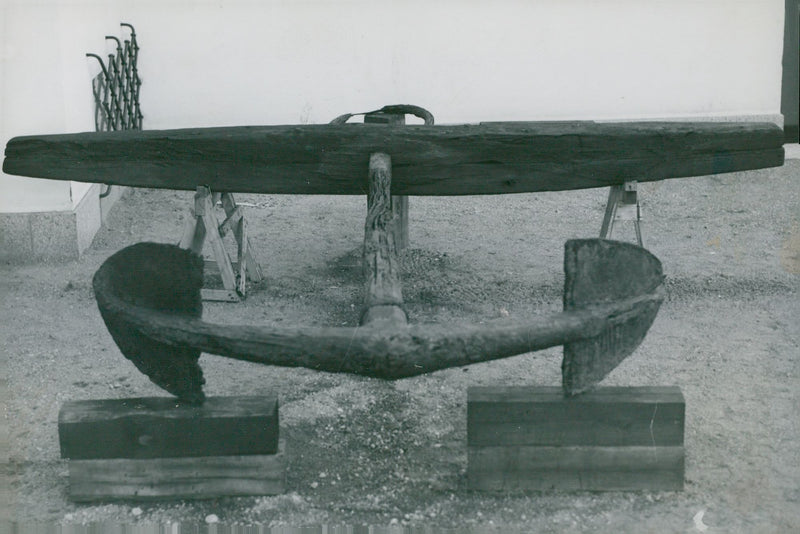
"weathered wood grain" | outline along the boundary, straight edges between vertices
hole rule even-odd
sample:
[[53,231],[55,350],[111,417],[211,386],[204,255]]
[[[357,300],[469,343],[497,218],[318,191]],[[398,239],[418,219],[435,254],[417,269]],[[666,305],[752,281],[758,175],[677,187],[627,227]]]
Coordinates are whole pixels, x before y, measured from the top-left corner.
[[274,495],[284,493],[286,485],[286,460],[282,445],[277,453],[268,455],[212,456],[189,458],[115,459],[69,460],[69,499],[80,502],[117,500],[146,501],[169,499],[204,499],[245,496]]
[[279,432],[278,405],[276,396],[211,397],[201,406],[183,403],[172,398],[160,397],[71,401],[64,403],[59,413],[59,436],[62,458],[78,459],[195,457],[274,454],[277,450]]
[[388,154],[376,153],[370,156],[369,177],[368,211],[365,224],[365,233],[363,251],[363,267],[365,283],[365,298],[361,324],[365,325],[377,320],[389,320],[394,323],[403,325],[407,322],[405,314],[401,308],[403,303],[401,279],[401,270],[396,239],[398,230],[397,213],[393,206],[394,199],[391,195],[392,162]]
[[208,185],[215,191],[302,194],[366,194],[369,156],[377,151],[389,154],[393,161],[393,195],[449,195],[494,194],[576,189],[616,185],[628,180],[649,181],[779,166],[783,163],[782,130],[772,123],[639,122],[635,123],[553,122],[525,122],[448,126],[400,126],[365,124],[239,127],[152,131],[127,131],[17,137],[8,141],[3,169],[6,173],[33,177],[147,187],[194,190],[198,185]]
[[502,492],[559,490],[564,491],[635,491],[639,490],[662,491],[678,491],[683,489],[685,455],[684,446],[642,447],[549,447],[524,446],[516,447],[490,446],[486,447],[468,447],[468,462],[467,487],[472,490]]
[[561,389],[556,387],[473,387],[468,389],[467,440],[469,446],[556,446],[561,447],[586,446],[620,447],[625,446],[658,447],[683,446],[685,403],[679,387],[665,387],[598,388],[578,396],[565,398]]
[[604,387],[573,397],[565,397],[558,387],[518,387],[473,387],[468,389],[467,443],[468,447],[468,488],[486,491],[562,490],[681,490],[684,478],[684,429],[685,401],[678,387]]
[[[406,110],[410,110],[415,115],[424,119],[426,125],[434,125],[434,120],[433,115],[423,109],[415,106],[409,107],[404,106],[400,107],[390,105],[387,109],[395,112],[388,112],[382,111],[374,113],[368,113],[364,115],[364,123],[386,124],[399,125],[405,125]],[[392,199],[392,208],[396,215],[396,219],[395,244],[398,252],[408,247],[409,239],[409,200],[407,196],[394,196]]]

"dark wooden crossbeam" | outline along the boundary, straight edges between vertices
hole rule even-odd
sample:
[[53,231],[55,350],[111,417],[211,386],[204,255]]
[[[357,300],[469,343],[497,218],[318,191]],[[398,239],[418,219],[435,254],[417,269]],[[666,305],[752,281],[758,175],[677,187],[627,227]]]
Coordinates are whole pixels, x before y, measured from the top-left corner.
[[780,166],[784,161],[782,129],[771,123],[628,122],[616,123],[574,122],[509,122],[450,126],[394,126],[366,124],[236,127],[171,130],[102,132],[18,137],[8,141],[3,169],[5,173],[32,177],[172,189],[194,190],[203,184],[218,192],[309,194],[367,194],[369,155],[384,152],[392,158],[392,195],[456,195],[513,193],[605,187],[636,179],[641,182]]

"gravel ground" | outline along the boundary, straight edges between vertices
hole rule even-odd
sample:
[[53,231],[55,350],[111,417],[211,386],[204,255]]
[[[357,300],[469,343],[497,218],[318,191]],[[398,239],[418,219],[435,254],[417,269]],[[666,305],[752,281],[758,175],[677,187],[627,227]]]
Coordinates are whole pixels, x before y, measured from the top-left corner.
[[[643,344],[602,385],[680,385],[686,399],[686,478],[683,492],[560,492],[490,495],[466,491],[466,388],[471,385],[559,385],[560,348],[394,382],[255,365],[203,355],[207,395],[278,394],[281,404],[281,433],[288,461],[287,492],[280,496],[152,503],[121,502],[79,506],[67,500],[67,463],[59,457],[57,419],[60,406],[67,400],[164,395],[120,355],[99,317],[91,290],[91,276],[106,256],[137,241],[176,242],[181,233],[192,193],[148,190],[133,190],[117,206],[83,258],[71,263],[0,267],[0,308],[2,432],[0,436],[0,532],[40,524],[56,525],[65,532],[123,524],[217,529],[223,525],[258,525],[282,533],[289,526],[372,526],[371,532],[441,531],[476,532],[800,532],[800,364],[800,160],[789,160],[783,168],[640,185],[645,245],[664,263],[668,297]],[[482,197],[411,198],[410,248],[404,253],[404,295],[413,322],[475,322],[550,313],[561,308],[563,242],[570,238],[596,236],[608,191],[587,191]],[[365,210],[364,198],[238,195],[246,207],[252,241],[266,276],[241,304],[206,303],[204,316],[217,322],[295,325],[356,325],[362,292],[359,260]],[[613,237],[632,241],[633,228],[623,223]]]

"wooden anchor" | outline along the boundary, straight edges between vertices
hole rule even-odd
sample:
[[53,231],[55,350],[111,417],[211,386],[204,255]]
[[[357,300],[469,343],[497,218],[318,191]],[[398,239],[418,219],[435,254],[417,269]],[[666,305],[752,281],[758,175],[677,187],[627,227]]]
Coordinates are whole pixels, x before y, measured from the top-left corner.
[[394,379],[526,353],[564,344],[563,391],[570,396],[590,389],[639,346],[664,299],[660,289],[663,279],[661,264],[651,253],[635,245],[596,239],[568,241],[565,248],[565,271],[564,312],[535,320],[469,326],[409,325],[403,307],[398,254],[394,242],[396,212],[391,205],[391,156],[374,152],[369,159],[369,196],[364,243],[365,303],[360,327],[285,327],[218,325],[201,320],[202,260],[194,253],[169,244],[139,243],[112,255],[95,274],[93,283],[98,306],[109,330],[123,354],[160,387],[188,402],[203,403],[203,373],[197,362],[201,352],[267,364]]
[[[265,398],[238,414],[249,419],[257,411],[261,426],[272,424],[270,447],[239,450],[235,441],[220,454],[219,441],[154,447],[153,434],[137,435],[141,421],[170,421],[173,435],[186,436],[185,427],[228,416],[229,398],[219,414],[214,399],[204,404],[203,373],[197,362],[202,352],[266,364],[395,379],[564,345],[561,388],[471,388],[468,392],[468,488],[499,491],[563,489],[682,489],[684,465],[684,402],[678,387],[598,388],[594,387],[641,343],[661,306],[663,276],[660,261],[640,246],[601,239],[571,240],[565,244],[564,312],[525,321],[504,321],[487,325],[413,325],[404,311],[397,248],[396,195],[499,194],[612,186],[616,196],[630,180],[649,181],[779,166],[783,163],[782,131],[774,125],[745,123],[519,123],[387,128],[363,125],[248,127],[19,137],[7,143],[4,172],[34,177],[192,190],[206,183],[213,191],[302,194],[369,194],[364,243],[365,303],[359,327],[276,327],[213,324],[202,320],[203,261],[196,253],[171,245],[139,243],[112,255],[95,274],[93,284],[100,312],[122,353],[159,386],[180,398],[179,402],[142,408],[111,404],[65,406],[60,423],[61,437],[96,435],[88,429],[121,427],[136,440],[127,451],[94,451],[94,458],[75,460],[73,498],[185,496],[282,492],[285,469],[277,442],[277,401]],[[243,484],[254,471],[262,474],[250,487]],[[127,454],[122,460],[96,457]],[[86,450],[81,441],[73,450]],[[222,456],[186,456],[198,453]]]
[[659,260],[639,246],[602,240],[575,240],[565,245],[564,313],[525,322],[472,326],[409,325],[404,314],[393,231],[392,195],[451,195],[500,194],[618,186],[629,180],[650,181],[780,166],[784,159],[782,130],[772,123],[628,122],[623,123],[567,122],[514,122],[392,128],[367,124],[344,124],[350,114],[329,125],[235,127],[156,131],[128,131],[16,137],[7,142],[3,171],[32,177],[190,190],[206,184],[214,192],[249,192],[265,194],[368,194],[371,199],[365,237],[366,303],[359,328],[283,328],[217,325],[201,320],[202,261],[196,254],[170,245],[138,244],[114,254],[97,272],[93,281],[99,306],[109,330],[123,353],[157,384],[187,401],[203,402],[203,376],[197,362],[201,351],[244,360],[393,379],[564,345],[563,391],[570,396],[590,389],[639,345],[654,318],[662,299],[659,288],[663,277]]

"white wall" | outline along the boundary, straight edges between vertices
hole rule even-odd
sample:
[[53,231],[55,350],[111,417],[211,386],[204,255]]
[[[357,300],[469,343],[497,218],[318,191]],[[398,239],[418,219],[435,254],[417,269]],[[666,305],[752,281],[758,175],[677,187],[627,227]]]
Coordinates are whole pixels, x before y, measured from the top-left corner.
[[[91,93],[91,78],[99,69],[86,60],[84,53],[94,51],[105,54],[105,35],[116,30],[118,23],[113,2],[40,0],[36,1],[14,0],[0,0],[0,141],[3,147],[9,138],[19,135],[89,131],[94,129],[93,100]],[[0,179],[0,213],[72,210],[90,187],[86,184],[31,179],[1,174]]]
[[[1,132],[3,142],[12,135],[93,129],[89,80],[83,53],[103,49],[103,34],[117,32],[120,21],[134,23],[141,47],[139,65],[143,82],[141,99],[146,129],[221,125],[323,123],[344,112],[368,111],[390,103],[413,103],[430,109],[439,123],[507,120],[591,119],[771,115],[780,113],[783,0],[482,0],[389,1],[385,0],[200,0],[119,0],[115,2],[48,0],[44,7],[4,10],[2,116],[10,111]],[[49,205],[50,200],[28,180],[31,192],[25,209]],[[20,183],[3,176],[0,212],[13,209],[5,193]],[[57,57],[41,41],[60,43]],[[42,107],[39,102],[56,93],[61,99]]]
[[779,111],[781,69],[783,4],[781,0],[606,0],[469,1],[299,0],[292,2],[202,2],[189,10],[186,3],[133,1],[123,8],[128,18],[136,21],[142,44],[143,102],[148,128],[211,125],[324,122],[344,112],[369,110],[387,103],[415,103],[431,109],[439,122],[496,120],[686,116],[716,114],[773,114]]

